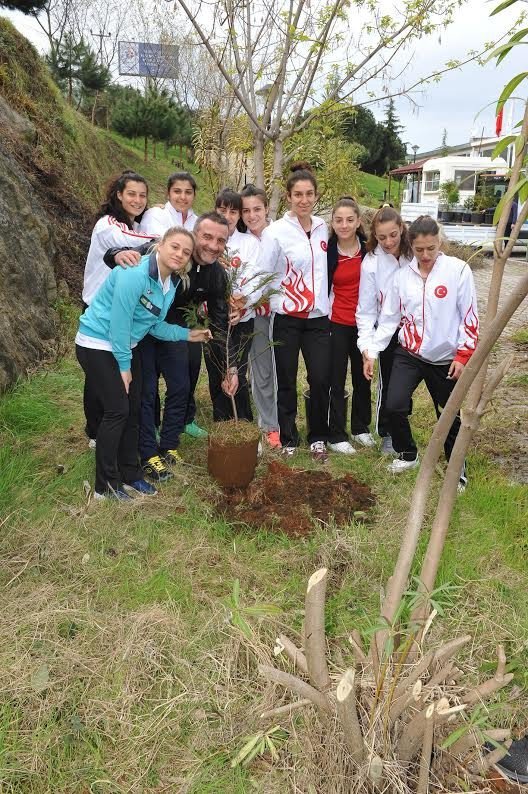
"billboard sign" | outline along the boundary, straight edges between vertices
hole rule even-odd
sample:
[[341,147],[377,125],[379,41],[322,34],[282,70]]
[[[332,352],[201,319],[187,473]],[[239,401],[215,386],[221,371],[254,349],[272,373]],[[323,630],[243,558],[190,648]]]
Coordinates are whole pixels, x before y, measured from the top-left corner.
[[119,75],[144,76],[159,78],[176,78],[178,74],[178,46],[174,45],[157,44],[141,42],[132,42],[120,41],[118,45],[119,61]]

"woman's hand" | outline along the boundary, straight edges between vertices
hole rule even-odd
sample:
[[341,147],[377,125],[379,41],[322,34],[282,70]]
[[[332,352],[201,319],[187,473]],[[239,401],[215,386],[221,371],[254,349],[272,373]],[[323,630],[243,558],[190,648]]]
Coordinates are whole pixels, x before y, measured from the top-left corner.
[[127,370],[129,371],[121,371],[120,373],[124,386],[126,393],[129,394],[129,388],[130,384],[132,381],[132,375],[131,370]]
[[238,377],[238,372],[236,367],[230,367],[228,371],[222,382],[222,389],[227,396],[233,397],[236,393],[238,389],[239,384]]
[[370,381],[372,380],[374,372],[374,359],[368,357],[368,352],[364,350],[363,357],[363,374],[366,379]]
[[208,343],[212,338],[212,332],[208,329],[194,329],[189,331],[189,337],[188,341],[193,342],[201,342]]
[[458,380],[464,369],[464,364],[458,361],[453,360],[451,364],[448,372],[447,379]]
[[138,265],[141,259],[141,256],[138,251],[130,250],[126,250],[118,253],[114,257],[116,265],[118,265],[125,269],[128,267],[134,267]]

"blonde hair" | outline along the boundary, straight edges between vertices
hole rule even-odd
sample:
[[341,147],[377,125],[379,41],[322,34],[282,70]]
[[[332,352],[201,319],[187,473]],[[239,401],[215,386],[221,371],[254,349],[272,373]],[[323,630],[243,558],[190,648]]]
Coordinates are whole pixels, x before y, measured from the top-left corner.
[[[170,238],[178,234],[188,237],[192,242],[193,252],[195,245],[195,239],[193,234],[188,230],[181,226],[173,226],[166,230],[162,237],[154,243],[151,250],[157,251],[160,245],[166,242]],[[190,280],[189,273],[192,267],[192,253],[188,263],[182,271],[178,271],[178,275],[181,279],[184,290],[188,290],[190,286]]]

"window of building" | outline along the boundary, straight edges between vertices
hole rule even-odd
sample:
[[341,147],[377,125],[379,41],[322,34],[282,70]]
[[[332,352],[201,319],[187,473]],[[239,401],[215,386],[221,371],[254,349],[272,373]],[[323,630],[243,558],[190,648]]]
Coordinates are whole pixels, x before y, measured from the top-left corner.
[[430,171],[424,173],[425,181],[424,192],[433,192],[439,190],[440,182],[440,171]]
[[455,170],[454,180],[460,190],[467,191],[474,191],[476,182],[476,171],[460,170]]

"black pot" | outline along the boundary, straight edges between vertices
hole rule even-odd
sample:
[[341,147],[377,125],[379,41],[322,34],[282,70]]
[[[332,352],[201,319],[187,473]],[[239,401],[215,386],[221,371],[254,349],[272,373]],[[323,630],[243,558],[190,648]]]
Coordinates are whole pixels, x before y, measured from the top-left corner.
[[462,222],[463,212],[461,211],[454,211],[453,214],[453,221],[458,223]]
[[438,221],[443,222],[446,220],[446,214],[447,214],[445,210],[438,210],[438,214],[437,217]]
[[487,224],[493,224],[494,210],[487,210],[484,214],[484,223]]
[[472,215],[472,213],[468,211],[467,211],[463,213],[462,221],[466,223],[471,223]]
[[444,220],[447,222],[453,222],[455,213],[452,211],[446,211],[444,214]]
[[471,223],[474,224],[479,224],[483,223],[484,219],[484,213],[483,213],[479,211],[475,211],[471,213]]

